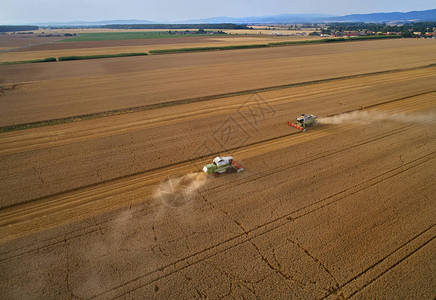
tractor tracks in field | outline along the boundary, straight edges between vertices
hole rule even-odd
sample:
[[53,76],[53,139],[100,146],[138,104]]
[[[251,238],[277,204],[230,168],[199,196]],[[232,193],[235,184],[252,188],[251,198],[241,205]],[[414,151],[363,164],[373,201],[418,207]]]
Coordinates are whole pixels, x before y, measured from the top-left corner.
[[[98,212],[97,208],[102,209],[110,207],[119,201],[113,201],[103,200],[109,197],[117,195],[123,195],[127,192],[146,187],[152,187],[157,186],[162,179],[169,175],[179,174],[183,175],[192,171],[192,165],[203,165],[207,162],[207,158],[214,155],[218,155],[220,153],[213,153],[204,156],[168,165],[144,172],[140,172],[122,177],[67,191],[36,199],[23,203],[2,208],[0,211],[0,233],[2,228],[22,222],[31,218],[36,219],[39,217],[45,218],[59,211],[73,210],[79,206],[89,206],[90,210],[87,212]],[[337,129],[333,128],[322,130],[318,129],[317,131],[302,135],[298,132],[293,132],[289,134],[226,150],[233,152],[237,157],[246,158],[263,153],[281,149],[287,147],[332,134],[347,130],[358,125],[348,126]],[[363,145],[370,142],[398,133],[408,127],[405,126],[390,133],[370,138],[359,145]],[[317,158],[313,158],[295,165],[296,166],[316,160],[332,154],[330,153],[325,154],[323,153]],[[257,180],[261,177],[269,176],[267,170],[261,175],[255,175],[250,181]],[[344,151],[353,147],[353,145],[348,148],[339,149],[338,153]],[[70,211],[69,214],[77,216],[74,219],[78,217],[77,212]],[[240,180],[236,180],[235,185],[247,183],[244,181],[239,183]],[[59,216],[62,221],[65,216]]]
[[415,235],[385,256],[343,284],[340,288],[345,291],[348,297],[352,298],[359,293],[378,280],[386,274],[394,269],[422,249],[427,246],[436,239],[436,231],[435,233],[436,224],[434,224]]
[[[329,201],[329,203],[315,209],[309,210],[305,213],[300,210],[296,210],[269,222],[263,224],[253,229],[245,229],[245,231],[227,240],[214,245],[210,247],[161,267],[157,270],[152,271],[131,280],[95,296],[91,297],[92,299],[97,298],[118,298],[126,295],[131,292],[153,283],[161,279],[167,278],[174,274],[199,263],[235,248],[245,243],[253,244],[253,239],[257,238],[281,228],[294,222],[298,219],[359,192],[364,190],[381,182],[399,175],[411,169],[418,167],[427,162],[435,158],[436,151],[408,163],[400,168],[395,168],[373,179],[356,186],[354,191],[346,195],[342,195],[348,191],[346,190],[326,198],[321,201]],[[421,235],[421,233],[411,239],[413,240]],[[380,260],[381,262],[387,259],[385,257]],[[414,253],[408,253],[409,256]],[[419,249],[423,247],[422,244]]]
[[[26,223],[33,219],[43,219],[57,212],[64,212],[68,209],[74,208],[79,205],[82,206],[94,204],[90,210],[94,211],[96,207],[95,201],[111,202],[105,200],[105,198],[123,194],[128,190],[133,190],[146,186],[154,187],[169,173],[177,173],[177,168],[182,168],[181,174],[186,173],[191,167],[193,160],[189,160],[181,163],[176,163],[172,165],[143,173],[127,176],[127,177],[69,191],[30,201],[25,203],[12,206],[0,210],[0,231],[9,226],[14,226],[21,223]],[[261,179],[271,175],[328,157],[358,147],[398,134],[411,129],[407,126],[404,126],[388,133],[383,133],[376,136],[372,136],[362,141],[330,151],[320,153],[314,156],[303,160],[282,165],[279,169],[264,170],[261,174],[252,175],[248,178],[240,179],[235,179],[233,186],[237,186]],[[252,155],[257,155],[260,150],[269,152],[293,145],[350,129],[343,127],[334,131],[324,131],[312,132],[303,136],[297,132],[292,133],[288,135],[255,143],[248,146],[240,147],[234,150],[237,155],[242,155],[245,153]],[[221,184],[206,190],[216,192],[227,184]],[[196,164],[203,164],[207,161],[205,156],[203,161],[196,160]],[[59,217],[64,221],[65,215],[63,214]],[[127,183],[123,180],[130,178]],[[32,225],[30,228],[36,229]],[[77,212],[73,212],[77,216]]]

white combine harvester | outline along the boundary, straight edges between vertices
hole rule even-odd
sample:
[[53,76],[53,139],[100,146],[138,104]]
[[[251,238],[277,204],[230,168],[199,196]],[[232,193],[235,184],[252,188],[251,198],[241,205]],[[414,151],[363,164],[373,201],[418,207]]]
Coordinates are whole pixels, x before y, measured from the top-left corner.
[[229,156],[225,157],[216,157],[211,164],[206,165],[203,167],[203,171],[207,174],[212,174],[216,177],[223,173],[235,173],[239,172],[244,171],[244,168],[234,161],[232,156]]

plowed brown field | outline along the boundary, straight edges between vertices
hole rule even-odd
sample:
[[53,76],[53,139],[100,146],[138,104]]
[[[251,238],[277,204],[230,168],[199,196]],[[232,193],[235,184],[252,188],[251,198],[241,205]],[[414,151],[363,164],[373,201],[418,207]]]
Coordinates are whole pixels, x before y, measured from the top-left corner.
[[[420,40],[398,40],[237,51],[188,54],[35,65],[0,66],[0,77],[3,81],[1,126],[98,113],[87,120],[0,133],[0,288],[4,298],[77,298],[81,299],[218,298],[304,299],[371,298],[435,299],[436,293],[436,208],[434,201],[436,178],[436,66],[435,42]],[[204,185],[177,204],[156,194],[161,182],[198,171],[216,155],[234,155],[245,168],[244,172],[207,179]],[[285,124],[303,112],[317,114],[320,123],[303,133]],[[122,109],[137,107],[133,113]]]
[[39,32],[34,32],[34,34],[24,34],[8,33],[0,34],[0,56],[0,61],[4,61],[1,58],[5,53],[1,52],[7,52],[11,50],[18,49],[31,49],[31,47],[43,44],[49,44],[55,41],[65,38],[57,32],[51,34],[56,36],[37,36],[43,34],[40,30]]
[[[260,44],[265,44],[275,42],[321,39],[318,37],[288,37],[284,36],[276,37],[264,35],[251,35],[207,36],[167,38],[139,39],[123,40],[92,41],[84,42],[60,42],[55,43],[47,41],[44,42],[44,39],[33,41],[22,39],[25,41],[19,41],[26,47],[16,47],[6,52],[0,54],[0,62],[29,60],[38,59],[49,57],[55,57],[75,55],[87,55],[110,54],[137,52],[147,52],[151,50],[162,49],[188,48],[241,45]],[[0,36],[0,47],[2,43],[2,36]],[[34,45],[28,46],[32,41]],[[63,39],[58,37],[57,39]]]

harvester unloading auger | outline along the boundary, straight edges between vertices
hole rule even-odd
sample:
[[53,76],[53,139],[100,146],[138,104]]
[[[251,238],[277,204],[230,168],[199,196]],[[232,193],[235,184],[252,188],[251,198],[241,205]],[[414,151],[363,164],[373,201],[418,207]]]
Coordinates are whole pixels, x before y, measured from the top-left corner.
[[206,165],[203,167],[203,171],[207,174],[212,174],[216,177],[217,177],[222,173],[232,173],[244,171],[244,168],[234,161],[232,156],[227,156],[229,157],[216,157],[211,164]]
[[313,115],[302,114],[302,115],[296,118],[297,122],[296,124],[290,122],[286,123],[291,126],[300,130],[301,131],[305,132],[307,127],[311,126],[316,123],[316,121],[317,117]]

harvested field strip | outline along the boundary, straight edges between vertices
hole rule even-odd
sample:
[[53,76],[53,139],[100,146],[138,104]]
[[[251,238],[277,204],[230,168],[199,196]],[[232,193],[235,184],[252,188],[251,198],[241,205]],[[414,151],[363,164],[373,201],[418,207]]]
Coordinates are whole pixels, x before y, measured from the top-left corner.
[[[236,152],[239,155],[246,154],[242,157],[250,157],[254,154],[253,150],[261,151],[271,149],[270,145],[275,149],[279,149],[291,145],[327,135],[338,131],[333,129],[328,130],[324,129],[323,131],[312,132],[311,134],[302,135],[298,132],[294,132],[286,136],[272,139],[267,141],[262,141],[243,148]],[[152,177],[156,175],[164,175],[170,171],[174,174],[183,174],[189,172],[193,165],[204,164],[208,161],[208,158],[204,158],[194,161],[190,161],[178,163],[172,165],[159,168],[159,169],[140,174],[128,176],[128,177],[132,177],[131,184],[136,184],[143,185],[146,178],[143,176]],[[91,191],[93,194],[96,190],[106,191],[108,187],[111,190],[118,190],[120,187],[115,187],[113,181],[120,181],[120,185],[124,185],[125,178],[120,178],[109,182],[100,184]],[[42,201],[38,199],[33,201],[34,203],[31,209],[47,206],[51,207],[55,201],[50,204],[47,198],[42,198],[46,201]],[[13,207],[3,209],[0,219],[0,228],[3,224],[2,218],[12,215],[16,213]],[[83,196],[89,192],[85,191],[78,194],[76,193],[72,194],[71,199]],[[154,184],[158,183],[163,178],[159,177],[157,180],[153,180]],[[70,197],[66,196],[71,192],[67,192],[65,197],[67,197],[70,201]],[[339,129],[342,131],[351,127]],[[23,211],[28,210],[28,208],[24,208]],[[356,127],[358,125],[352,125],[352,127]],[[137,187],[133,187],[135,190]],[[53,197],[47,197],[51,199]]]
[[[75,199],[78,195],[75,193],[85,188],[94,187],[93,191],[96,190],[95,186],[99,186],[99,189],[106,191],[107,187],[112,190],[114,185],[113,181],[119,181],[122,187],[124,184],[124,180],[131,177],[130,182],[133,184],[140,184],[128,189],[136,189],[142,186],[149,176],[162,175],[160,174],[182,175],[191,171],[193,165],[204,165],[209,159],[209,155],[214,155],[219,153],[212,153],[212,154],[193,160],[189,160],[168,165],[152,170],[145,172],[141,172],[137,174],[133,174],[105,182],[61,193],[58,195],[73,193],[71,197]],[[252,157],[252,150],[259,149],[265,149],[269,145],[273,146],[277,149],[312,139],[316,137],[320,137],[333,133],[331,128],[329,132],[324,129],[323,131],[319,130],[315,133],[290,140],[288,140],[290,137],[298,135],[300,133],[295,131],[286,135],[264,141],[256,142],[246,146],[233,149],[227,149],[230,151],[235,151],[236,154],[241,154],[246,152],[246,157]],[[48,198],[58,197],[55,195],[49,197],[45,197],[41,199],[35,199],[31,202],[37,203],[42,200],[46,200],[37,205],[45,206]],[[152,181],[150,185],[155,185],[161,181],[163,177],[159,177],[158,179]],[[6,207],[7,210],[12,209],[16,206]],[[345,130],[358,125],[353,125],[349,127],[341,130]],[[248,146],[250,150],[246,151],[237,149],[246,149]],[[118,186],[115,190],[120,189]],[[0,220],[0,227],[1,225],[1,218]],[[79,194],[80,197],[83,194]]]
[[[36,135],[32,132],[24,131],[15,131],[2,134],[2,143],[0,147],[0,155],[4,155],[63,145],[98,138],[155,127],[164,126],[181,122],[215,116],[225,113],[230,114],[240,110],[240,105],[243,103],[235,102],[226,106],[223,111],[221,103],[211,105],[202,109],[201,112],[188,110],[181,113],[176,113],[168,117],[159,117],[127,123],[123,121],[118,124],[115,122],[109,127],[86,128],[88,129],[78,132],[73,129],[69,132],[64,132],[60,135],[58,131],[54,132],[49,131]],[[290,103],[306,99],[308,96],[320,94],[326,95],[330,94],[334,95],[339,91],[357,89],[367,86],[369,84],[380,84],[392,81],[401,80],[397,76],[384,79],[372,78],[361,84],[357,84],[351,87],[349,85],[341,86],[327,90],[321,88],[317,91],[313,92],[311,91],[303,93],[293,93],[291,98],[289,95],[270,98],[266,98],[269,105],[277,105],[283,103]],[[398,99],[388,100],[394,102],[414,98],[414,103],[432,101],[435,91]],[[409,76],[402,76],[402,79],[419,78],[421,77],[410,73]],[[387,105],[386,101],[374,105]]]
[[[202,158],[194,161],[183,162],[167,167],[163,167],[156,170],[129,176],[99,184],[67,192],[3,209],[0,213],[0,231],[3,238],[11,239],[24,233],[28,234],[33,232],[63,224],[68,220],[78,220],[99,212],[110,210],[117,206],[127,205],[143,201],[151,197],[155,186],[163,179],[169,175],[181,175],[191,172],[193,165],[201,165],[206,163],[209,159]],[[234,150],[235,155],[243,159],[266,153],[322,137],[348,130],[360,126],[355,124],[345,127],[327,127],[305,134],[291,134],[287,136],[265,141]],[[413,130],[411,126],[403,126],[392,132],[371,138],[367,141],[361,142],[364,144],[384,138],[390,135],[397,134],[405,130]],[[333,154],[329,153],[310,159],[305,163]],[[141,191],[141,198],[133,197],[133,193]],[[418,104],[414,107],[421,110],[425,105]],[[362,143],[357,143],[349,147],[359,147]],[[429,159],[433,159],[434,153],[427,155]],[[345,151],[344,147],[332,153]],[[404,106],[400,102],[398,107]],[[293,165],[285,167],[296,167]]]
[[313,81],[289,84],[256,89],[247,90],[231,93],[214,95],[187,99],[171,101],[147,105],[115,110],[101,112],[89,114],[35,122],[0,127],[0,133],[5,132],[46,126],[62,124],[116,115],[150,110],[178,105],[207,101],[244,95],[271,91],[314,84],[324,83],[346,79],[361,78],[378,75],[417,70],[435,67],[436,64],[429,64],[423,66],[410,68],[398,69],[353,75],[317,80]]
[[[430,104],[434,102],[434,96],[436,95],[433,95],[436,91],[433,91],[429,92],[422,93],[415,95],[387,101],[371,105],[369,105],[358,110],[364,109],[375,108],[376,108],[380,106],[388,105],[396,102],[408,99],[415,99],[415,97],[420,97],[420,99],[416,101],[418,102],[416,103],[428,103]],[[396,109],[396,111],[400,111],[402,112],[406,111],[401,108],[401,111],[400,109]],[[414,108],[418,106],[416,104],[415,102],[412,104]],[[342,112],[345,113],[354,111],[356,110],[352,110],[350,111]],[[330,117],[335,115],[330,115],[326,117]]]
[[[307,158],[299,161],[294,161],[289,163],[283,164],[280,168],[272,170],[268,170],[258,175],[253,175],[246,179],[236,179],[233,184],[233,186],[237,186],[246,184],[248,182],[253,181],[270,176],[274,174],[279,173],[286,169],[294,168],[323,159],[329,156],[347,151],[354,148],[385,139],[394,135],[400,134],[410,129],[410,126],[404,126],[388,133],[384,133],[377,135],[371,137],[354,144],[351,144],[350,146],[321,153],[316,156]],[[308,208],[312,209],[313,206],[317,204],[317,202],[309,206],[303,208],[297,211],[295,212],[300,212],[300,210],[305,214],[305,209]],[[280,150],[282,145],[276,143],[275,147],[271,148],[271,151]],[[354,128],[359,126],[354,124],[347,128]],[[210,190],[219,189],[223,186],[219,186]],[[346,191],[333,195],[336,196],[345,192]],[[346,129],[342,129],[338,132],[345,130]],[[311,138],[306,141],[312,140]],[[316,137],[322,137],[321,135]]]
[[[240,104],[236,103],[228,106],[226,110],[222,110],[220,105],[209,108],[202,109],[200,115],[197,111],[193,112],[191,111],[175,114],[170,117],[160,117],[129,123],[122,122],[121,124],[114,123],[113,127],[106,127],[88,128],[84,131],[64,132],[60,135],[58,131],[54,132],[47,132],[37,135],[27,131],[21,131],[5,133],[2,136],[3,143],[0,147],[0,155],[23,152],[52,147],[93,139],[129,132],[136,131],[148,128],[168,125],[191,120],[218,115],[222,113],[233,113],[240,108]],[[303,93],[299,95],[293,94],[292,100],[287,96],[268,99],[269,105],[274,105],[282,103],[289,103],[301,100],[297,97],[306,97],[313,92]],[[413,103],[433,101],[435,91],[417,95],[406,97],[407,100],[413,98]],[[392,104],[395,108],[395,102],[406,99],[401,98],[392,100]],[[375,106],[382,105],[386,108],[387,102],[375,104]],[[326,94],[323,90],[322,93]]]
[[[144,189],[144,196],[147,200],[152,196],[153,190],[167,175],[181,175],[191,172],[193,164],[206,164],[209,159],[202,159],[194,162],[188,162],[180,163],[175,166],[161,168],[157,170],[123,178],[96,185],[90,189],[85,187],[77,190],[56,195],[3,209],[0,212],[0,228],[1,236],[11,239],[15,237],[14,233],[27,234],[46,228],[50,228],[62,224],[67,220],[77,220],[105,210],[121,204],[126,205],[132,204],[143,199],[129,200],[129,192]],[[235,155],[244,158],[265,152],[271,151],[338,132],[338,130],[324,131],[306,135],[292,134],[292,138],[284,136],[277,141],[270,141],[263,145],[256,145],[237,151]],[[343,128],[339,131],[344,131],[350,128]],[[117,197],[113,197],[116,193]]]

